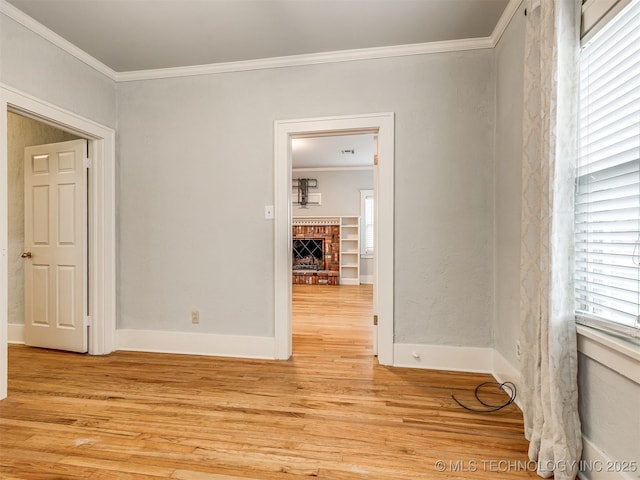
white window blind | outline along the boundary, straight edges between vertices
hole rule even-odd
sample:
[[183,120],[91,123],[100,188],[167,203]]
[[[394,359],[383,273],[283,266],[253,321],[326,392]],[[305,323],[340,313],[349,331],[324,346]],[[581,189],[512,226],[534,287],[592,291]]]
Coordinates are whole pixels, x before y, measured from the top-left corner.
[[582,50],[580,78],[580,148],[576,184],[576,253],[576,308],[578,321],[614,330],[638,338],[640,331],[640,67],[640,0],[634,0],[599,32]]

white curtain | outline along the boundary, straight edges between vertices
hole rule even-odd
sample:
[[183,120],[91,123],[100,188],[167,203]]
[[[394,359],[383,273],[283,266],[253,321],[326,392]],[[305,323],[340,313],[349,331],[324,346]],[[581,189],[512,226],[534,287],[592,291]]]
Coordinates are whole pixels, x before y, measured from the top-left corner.
[[574,480],[582,450],[580,422],[578,414],[577,359],[573,290],[573,228],[574,170],[577,153],[577,89],[579,42],[580,0],[536,0],[529,2],[526,23],[522,185],[521,248],[521,367],[524,392],[520,395],[524,409],[525,435],[530,442],[529,458],[538,462],[538,475],[547,478],[553,475],[556,480]]

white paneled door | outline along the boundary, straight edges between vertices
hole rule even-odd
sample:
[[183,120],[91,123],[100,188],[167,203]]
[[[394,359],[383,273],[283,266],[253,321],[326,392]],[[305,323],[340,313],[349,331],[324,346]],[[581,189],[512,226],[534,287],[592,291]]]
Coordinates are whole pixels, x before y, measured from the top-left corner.
[[87,330],[86,326],[87,296],[87,173],[85,162],[87,147],[85,139],[25,148],[24,182],[25,232],[24,258],[25,284],[25,341],[27,345],[78,352],[87,352]]

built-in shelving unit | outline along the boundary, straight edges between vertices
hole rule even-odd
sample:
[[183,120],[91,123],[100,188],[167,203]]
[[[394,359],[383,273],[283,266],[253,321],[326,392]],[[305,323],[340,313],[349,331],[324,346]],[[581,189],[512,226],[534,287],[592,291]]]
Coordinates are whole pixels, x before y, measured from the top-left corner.
[[360,223],[358,215],[351,217],[340,217],[340,284],[345,285],[360,285],[360,236],[359,227]]

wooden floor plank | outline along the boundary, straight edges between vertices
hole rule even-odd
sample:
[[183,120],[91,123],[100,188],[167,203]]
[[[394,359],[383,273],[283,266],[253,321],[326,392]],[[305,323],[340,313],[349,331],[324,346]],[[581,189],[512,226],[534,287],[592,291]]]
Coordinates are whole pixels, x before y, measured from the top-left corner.
[[[492,380],[489,375],[383,367],[372,356],[372,290],[370,286],[293,286],[293,357],[286,362],[118,351],[103,358],[17,346],[9,347],[9,398],[0,403],[0,479],[92,479],[271,480],[312,478],[336,480],[368,479],[385,480],[449,478],[507,479],[536,478],[535,472],[520,468],[508,471],[483,471],[483,461],[526,462],[527,443],[523,436],[522,414],[514,404],[494,414],[469,413],[454,402],[450,394],[473,405],[473,389],[481,382]],[[493,402],[507,401],[503,391],[487,391],[486,400]],[[443,472],[436,469],[438,459],[447,464]],[[468,471],[473,461],[477,470]]]

